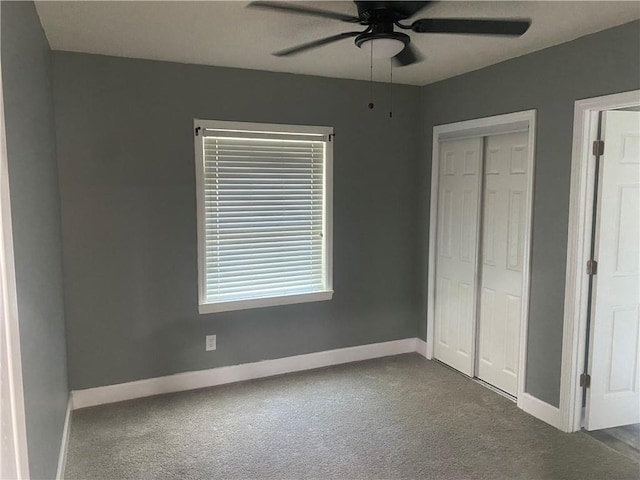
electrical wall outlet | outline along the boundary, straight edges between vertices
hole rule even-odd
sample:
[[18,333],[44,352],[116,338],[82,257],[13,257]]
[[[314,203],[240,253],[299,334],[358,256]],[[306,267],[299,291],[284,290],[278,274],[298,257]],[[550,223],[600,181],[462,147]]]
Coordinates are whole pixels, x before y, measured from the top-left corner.
[[210,335],[206,336],[206,351],[209,351],[216,350],[216,335]]

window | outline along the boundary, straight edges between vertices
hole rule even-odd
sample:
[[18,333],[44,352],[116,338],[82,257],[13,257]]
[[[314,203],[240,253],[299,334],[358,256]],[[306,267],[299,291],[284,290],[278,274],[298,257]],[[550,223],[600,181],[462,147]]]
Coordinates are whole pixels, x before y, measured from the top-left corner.
[[332,299],[332,238],[331,234],[332,128],[195,120],[195,145],[198,213],[199,313],[208,313],[266,306]]

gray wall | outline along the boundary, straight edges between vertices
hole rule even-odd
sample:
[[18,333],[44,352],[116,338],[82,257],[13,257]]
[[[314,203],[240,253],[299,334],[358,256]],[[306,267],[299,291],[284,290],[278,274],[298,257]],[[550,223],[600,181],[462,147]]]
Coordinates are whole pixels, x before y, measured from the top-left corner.
[[[54,87],[62,208],[69,377],[71,388],[79,389],[174,373],[414,336],[425,338],[426,287],[431,137],[433,125],[522,110],[538,109],[538,121],[527,392],[558,406],[564,293],[573,103],[577,99],[640,88],[640,41],[638,21],[425,87],[396,87],[394,120],[390,120],[381,105],[386,92],[377,84],[377,110],[368,111],[368,85],[363,82],[67,53],[54,53]],[[193,117],[243,121],[328,125],[336,127],[334,199],[335,293],[334,301],[206,315],[197,314],[195,195],[192,129]],[[204,335],[218,334],[218,351],[204,352]]]
[[[537,128],[530,308],[527,354],[526,392],[558,407],[559,399],[562,335],[573,116],[574,100],[640,88],[640,22],[634,22],[424,87],[422,91],[422,156],[420,179],[422,231],[420,265],[427,265],[428,228],[432,131],[435,125],[524,110],[537,109]],[[422,272],[422,293],[427,291],[426,267]],[[426,323],[419,322],[419,336],[425,339]],[[426,315],[426,293],[422,298],[422,316]]]
[[68,397],[62,285],[60,221],[59,200],[51,77],[51,53],[32,2],[1,2],[1,49],[7,145],[21,344],[24,393],[31,478],[54,478],[56,469]]
[[[419,199],[415,174],[418,170],[419,87],[394,87],[394,118],[388,118],[386,86],[376,85],[377,109],[368,110],[369,84],[364,82],[69,53],[54,52],[54,89],[62,208],[69,382],[73,390],[175,373],[415,336],[419,315],[419,277],[422,266],[415,261]],[[333,126],[336,133],[334,151],[334,297],[331,301],[204,315],[198,315],[196,244],[195,165],[192,128],[193,118]],[[217,351],[204,352],[206,334],[218,334]]]

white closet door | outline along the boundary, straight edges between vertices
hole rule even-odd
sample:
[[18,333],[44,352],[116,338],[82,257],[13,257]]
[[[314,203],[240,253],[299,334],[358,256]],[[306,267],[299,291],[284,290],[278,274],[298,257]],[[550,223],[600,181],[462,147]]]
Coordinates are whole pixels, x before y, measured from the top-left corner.
[[476,269],[479,203],[480,170],[482,146],[482,138],[444,141],[440,146],[439,171],[439,188],[437,230],[435,304],[435,317],[434,354],[437,359],[470,376],[474,374],[474,360]]
[[639,354],[640,318],[640,112],[628,111],[611,111],[603,113],[602,133],[605,144],[601,164],[598,216],[596,231],[596,258],[598,262],[598,270],[595,276],[592,302],[591,353],[590,365],[591,381],[587,399],[586,427],[590,430],[612,427],[640,422],[640,358]]
[[522,313],[523,268],[528,176],[528,132],[518,132],[486,137],[483,194],[483,207],[481,232],[481,251],[478,359],[477,376],[484,381],[512,395],[517,395],[520,329]]

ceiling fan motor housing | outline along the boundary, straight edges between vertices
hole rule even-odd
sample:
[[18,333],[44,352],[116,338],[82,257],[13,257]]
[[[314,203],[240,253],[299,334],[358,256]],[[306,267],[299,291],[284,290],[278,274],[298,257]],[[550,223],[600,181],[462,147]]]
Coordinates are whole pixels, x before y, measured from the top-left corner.
[[413,15],[419,9],[421,9],[431,2],[426,1],[416,2],[375,1],[374,1],[354,1],[358,11],[358,17],[361,19],[361,23],[365,25],[375,23],[380,20],[386,20],[391,22],[391,23],[406,19]]
[[[394,8],[393,2],[385,1],[355,1],[358,10],[358,14],[362,24],[370,26],[367,30],[355,38],[355,43],[360,49],[367,43],[375,40],[378,45],[387,44],[386,47],[394,51],[402,50],[411,41],[409,36],[403,33],[394,31],[394,23],[407,18],[405,13]],[[374,48],[373,56],[377,56]],[[393,44],[398,46],[394,48]]]

